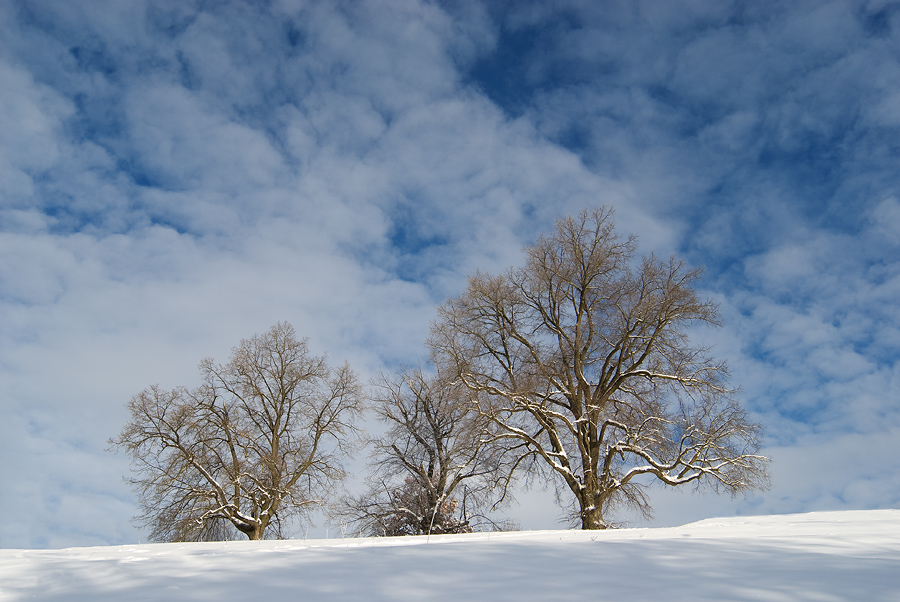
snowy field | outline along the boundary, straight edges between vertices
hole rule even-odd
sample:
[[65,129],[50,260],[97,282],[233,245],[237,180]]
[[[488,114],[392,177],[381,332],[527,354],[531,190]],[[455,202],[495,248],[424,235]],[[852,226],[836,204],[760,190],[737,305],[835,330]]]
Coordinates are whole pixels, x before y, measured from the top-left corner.
[[487,600],[672,601],[704,600],[831,601],[900,601],[900,510],[877,510],[707,520],[676,528],[627,529],[602,532],[552,531],[401,538],[132,545],[51,550],[0,550],[0,600],[133,601],[191,601],[256,600],[265,602],[334,600],[363,601]]

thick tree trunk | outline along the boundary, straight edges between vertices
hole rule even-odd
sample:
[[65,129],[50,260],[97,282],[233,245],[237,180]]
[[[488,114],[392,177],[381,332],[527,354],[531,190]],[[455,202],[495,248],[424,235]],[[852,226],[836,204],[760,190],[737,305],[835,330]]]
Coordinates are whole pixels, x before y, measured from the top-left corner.
[[[604,505],[601,501],[602,497],[599,491],[599,483],[594,479],[587,478],[586,481],[586,487],[578,492],[577,498],[580,505],[580,514],[583,530],[593,530],[606,529],[607,525],[603,519],[603,511]],[[590,471],[588,475],[596,474],[596,471]]]
[[581,512],[582,526],[582,530],[595,530],[606,529],[607,526],[603,519],[602,513],[602,509],[595,505],[593,505],[586,508],[582,508]]
[[249,540],[262,540],[268,523],[266,522],[256,526],[246,523],[239,523],[233,520],[232,523],[236,528],[247,536]]
[[[606,529],[607,527],[603,519],[603,505],[600,500],[605,498],[601,494],[601,485],[597,479],[599,459],[585,454],[581,458],[585,473],[584,483],[575,491],[580,507],[580,514],[583,530],[593,530]],[[592,440],[596,440],[596,431],[590,435]]]

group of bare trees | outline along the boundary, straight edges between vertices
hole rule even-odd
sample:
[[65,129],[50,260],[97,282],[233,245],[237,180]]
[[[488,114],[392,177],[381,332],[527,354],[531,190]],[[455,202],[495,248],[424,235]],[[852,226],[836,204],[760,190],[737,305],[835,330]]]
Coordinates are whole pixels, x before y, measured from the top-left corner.
[[[627,506],[649,516],[648,486],[693,484],[736,494],[767,486],[766,459],[759,455],[760,426],[752,423],[729,387],[726,366],[688,340],[688,329],[695,324],[717,324],[717,306],[697,296],[694,286],[700,274],[675,259],[635,258],[635,239],[618,237],[609,208],[559,220],[554,231],[525,249],[525,266],[500,275],[475,274],[463,294],[441,305],[429,339],[430,365],[379,378],[366,393],[349,367],[332,368],[284,323],[237,345],[228,364],[200,363],[203,384],[195,390],[149,388],[130,400],[131,419],[112,444],[132,454],[142,521],[159,541],[225,539],[239,532],[252,539],[281,535],[286,522],[326,503],[346,474],[343,459],[358,439],[368,443],[372,457],[365,493],[346,497],[331,511],[361,534],[382,536],[464,532],[497,527],[491,512],[508,500],[515,481],[551,483],[582,529],[606,529],[615,510]],[[362,438],[357,419],[368,408],[385,428],[379,437]]]

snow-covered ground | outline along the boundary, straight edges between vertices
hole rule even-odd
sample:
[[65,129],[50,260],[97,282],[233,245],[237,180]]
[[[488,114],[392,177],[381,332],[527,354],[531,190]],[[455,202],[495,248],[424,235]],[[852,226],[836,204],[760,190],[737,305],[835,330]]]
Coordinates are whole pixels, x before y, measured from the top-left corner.
[[692,601],[696,600],[859,601],[900,601],[900,510],[877,510],[703,520],[683,527],[615,530],[603,532],[549,531],[400,538],[133,545],[52,550],[0,550],[0,600],[132,601],[247,600],[268,602],[304,600],[379,601],[467,600]]

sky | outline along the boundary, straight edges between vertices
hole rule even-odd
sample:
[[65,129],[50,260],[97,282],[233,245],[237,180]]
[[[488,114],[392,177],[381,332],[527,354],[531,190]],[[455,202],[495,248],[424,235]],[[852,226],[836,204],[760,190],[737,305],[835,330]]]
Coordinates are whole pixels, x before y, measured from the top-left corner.
[[[656,518],[627,524],[675,525],[714,516],[900,507],[900,168],[900,3],[880,1],[416,1],[84,1],[0,0],[0,517],[7,517],[0,548],[39,548],[134,543],[147,535],[132,524],[136,501],[127,483],[128,459],[107,449],[127,419],[125,403],[147,386],[197,386],[203,357],[225,362],[234,344],[288,320],[314,351],[351,364],[363,380],[427,357],[424,342],[438,305],[463,291],[467,277],[479,270],[496,274],[522,262],[522,249],[564,216],[604,204],[615,208],[619,232],[638,235],[640,252],[679,256],[705,270],[699,292],[720,304],[722,328],[691,333],[728,364],[749,415],[765,426],[764,452],[772,458],[772,489],[738,499],[659,489],[651,492]],[[505,511],[527,529],[558,528],[561,515],[547,492],[536,491]]]

